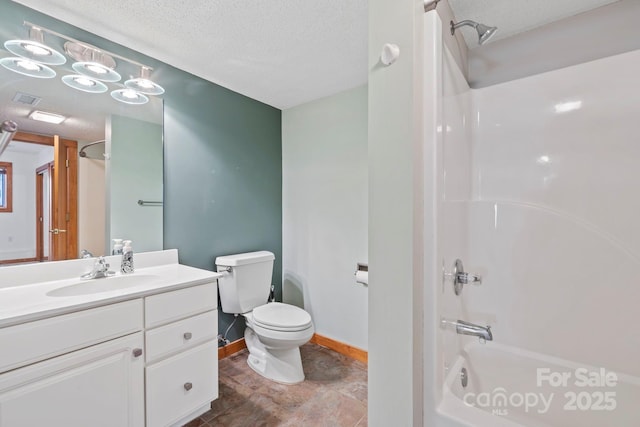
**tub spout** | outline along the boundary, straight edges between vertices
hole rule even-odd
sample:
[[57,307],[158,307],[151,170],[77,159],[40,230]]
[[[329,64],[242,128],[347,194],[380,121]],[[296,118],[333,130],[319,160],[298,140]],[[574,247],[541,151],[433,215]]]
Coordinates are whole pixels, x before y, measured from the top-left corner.
[[488,341],[492,341],[493,339],[490,325],[485,327],[460,320],[452,321],[443,319],[442,322],[443,326],[449,325],[453,326],[458,334],[474,336],[478,337],[482,340]]

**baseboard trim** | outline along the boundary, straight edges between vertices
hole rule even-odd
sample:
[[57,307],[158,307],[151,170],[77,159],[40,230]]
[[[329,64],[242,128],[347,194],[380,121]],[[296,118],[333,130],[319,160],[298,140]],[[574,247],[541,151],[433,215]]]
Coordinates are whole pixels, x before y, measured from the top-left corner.
[[[314,333],[310,341],[310,342],[327,348],[349,357],[367,364],[368,362],[368,352],[366,351],[339,341]],[[218,349],[218,359],[221,360],[241,351],[246,348],[246,343],[244,338],[241,338]]]
[[244,337],[237,340],[228,344],[223,347],[218,347],[218,360],[223,359],[241,351],[246,348],[246,343]]
[[311,342],[330,349],[346,356],[362,362],[366,364],[368,363],[368,352],[366,351],[342,342],[317,334],[314,334],[310,341]]

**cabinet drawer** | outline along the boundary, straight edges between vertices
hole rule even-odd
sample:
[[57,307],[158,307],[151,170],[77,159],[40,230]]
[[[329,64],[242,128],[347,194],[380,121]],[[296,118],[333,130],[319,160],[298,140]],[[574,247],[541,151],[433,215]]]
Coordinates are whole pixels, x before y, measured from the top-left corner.
[[146,332],[145,336],[146,358],[147,362],[149,362],[177,351],[185,349],[208,340],[215,339],[217,335],[217,310],[213,310],[208,312],[175,322]]
[[142,303],[139,299],[40,320],[0,329],[0,372],[27,365],[31,363],[131,333],[142,330]]
[[207,404],[218,397],[217,344],[214,340],[152,365],[146,368],[146,387],[147,427],[153,427],[168,426],[193,412],[200,407]]
[[145,298],[145,327],[150,328],[164,324],[217,308],[217,288],[215,282],[209,284],[201,285],[179,290],[156,295]]

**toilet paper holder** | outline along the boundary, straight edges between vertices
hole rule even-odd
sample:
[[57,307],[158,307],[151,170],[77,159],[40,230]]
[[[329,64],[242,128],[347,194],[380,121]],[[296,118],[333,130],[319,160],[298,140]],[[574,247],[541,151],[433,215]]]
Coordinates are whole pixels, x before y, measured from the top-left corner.
[[355,275],[360,271],[368,272],[368,264],[366,263],[357,263],[356,271],[354,272],[354,276]]

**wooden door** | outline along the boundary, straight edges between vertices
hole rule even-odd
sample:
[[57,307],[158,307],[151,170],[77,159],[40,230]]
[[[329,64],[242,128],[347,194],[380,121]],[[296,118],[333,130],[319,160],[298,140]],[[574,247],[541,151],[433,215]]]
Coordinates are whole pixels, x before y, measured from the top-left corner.
[[63,139],[56,135],[54,139],[54,165],[52,177],[52,198],[50,236],[51,247],[49,260],[57,260],[73,259],[78,257],[77,192],[77,163],[78,157],[77,142]]

